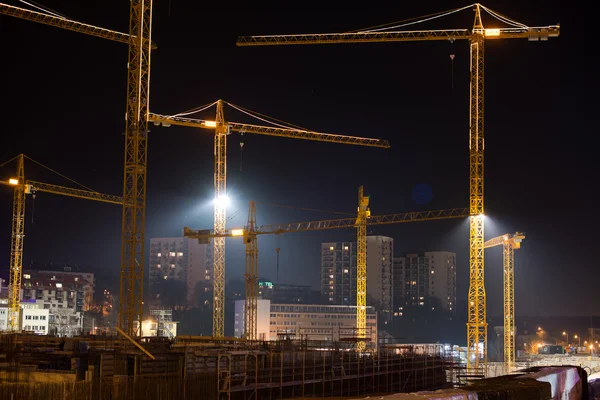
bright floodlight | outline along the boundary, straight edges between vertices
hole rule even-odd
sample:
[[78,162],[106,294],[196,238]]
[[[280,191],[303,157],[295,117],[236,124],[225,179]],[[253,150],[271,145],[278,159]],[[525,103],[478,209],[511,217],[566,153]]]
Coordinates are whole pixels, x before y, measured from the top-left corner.
[[9,179],[9,184],[13,185],[17,185],[19,183],[18,179],[12,178]]
[[485,36],[500,36],[501,31],[499,30],[501,29],[497,29],[491,28],[493,29],[485,29]]
[[216,127],[216,121],[204,121],[203,124],[204,125],[207,127]]
[[214,201],[215,206],[219,208],[225,208],[229,205],[230,201],[229,197],[226,195],[222,195],[220,196],[215,198]]
[[244,230],[242,229],[232,229],[231,231],[231,235],[234,236],[242,236],[244,234]]

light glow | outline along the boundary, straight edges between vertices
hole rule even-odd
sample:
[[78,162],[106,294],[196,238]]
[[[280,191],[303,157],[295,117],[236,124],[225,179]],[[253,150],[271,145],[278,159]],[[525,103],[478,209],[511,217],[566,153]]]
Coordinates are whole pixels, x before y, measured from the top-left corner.
[[209,127],[216,127],[216,121],[204,121],[203,124],[204,126]]
[[9,184],[12,185],[18,185],[19,182],[18,179],[12,178],[9,179]]
[[485,36],[500,36],[500,29],[496,29],[498,28],[494,29],[485,29]]
[[219,208],[228,208],[226,207],[230,204],[230,200],[228,196],[226,195],[222,195],[214,199],[214,205]]
[[232,229],[231,231],[231,235],[234,236],[242,236],[244,234],[244,230],[242,229]]

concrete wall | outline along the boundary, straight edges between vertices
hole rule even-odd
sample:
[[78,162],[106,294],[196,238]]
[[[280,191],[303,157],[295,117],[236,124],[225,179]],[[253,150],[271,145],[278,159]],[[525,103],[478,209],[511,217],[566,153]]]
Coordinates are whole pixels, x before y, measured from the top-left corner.
[[478,380],[461,389],[447,389],[434,391],[377,396],[377,400],[413,400],[417,399],[440,400],[476,400],[480,399],[491,400],[502,400],[506,399],[517,400],[588,400],[587,375],[583,369],[573,366],[554,366],[552,367],[541,367],[529,373],[517,375],[508,375]]

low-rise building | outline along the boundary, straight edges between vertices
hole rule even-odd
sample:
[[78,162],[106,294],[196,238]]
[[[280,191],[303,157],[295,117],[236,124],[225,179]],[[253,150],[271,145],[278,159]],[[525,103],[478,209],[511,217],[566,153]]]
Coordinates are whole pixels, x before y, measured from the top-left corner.
[[[49,316],[49,309],[44,309],[42,304],[39,304],[35,302],[27,302],[21,303],[21,309],[19,313],[19,330],[32,332],[36,334],[43,335],[48,334],[50,317]],[[7,304],[3,303],[0,306],[0,331],[7,330],[8,310]]]
[[[331,342],[343,340],[350,340],[359,336],[356,330],[356,306],[317,305],[299,304],[274,304],[267,300],[258,300],[258,337],[267,340],[277,340],[286,338],[316,340],[327,342]],[[377,347],[377,313],[373,307],[367,306],[367,331],[368,347]],[[244,300],[237,300],[235,304],[234,332],[236,337],[244,337]]]

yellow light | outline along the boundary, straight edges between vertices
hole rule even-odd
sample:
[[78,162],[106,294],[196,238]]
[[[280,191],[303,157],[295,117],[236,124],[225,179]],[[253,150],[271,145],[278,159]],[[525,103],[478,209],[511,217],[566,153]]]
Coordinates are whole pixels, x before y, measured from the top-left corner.
[[13,185],[17,185],[19,183],[18,179],[12,178],[9,179],[9,184]]
[[500,29],[485,29],[485,36],[499,36],[500,34]]
[[204,121],[203,125],[204,124],[207,127],[216,127],[216,121]]
[[242,229],[232,229],[231,231],[231,235],[234,236],[242,236],[244,234],[244,230]]

